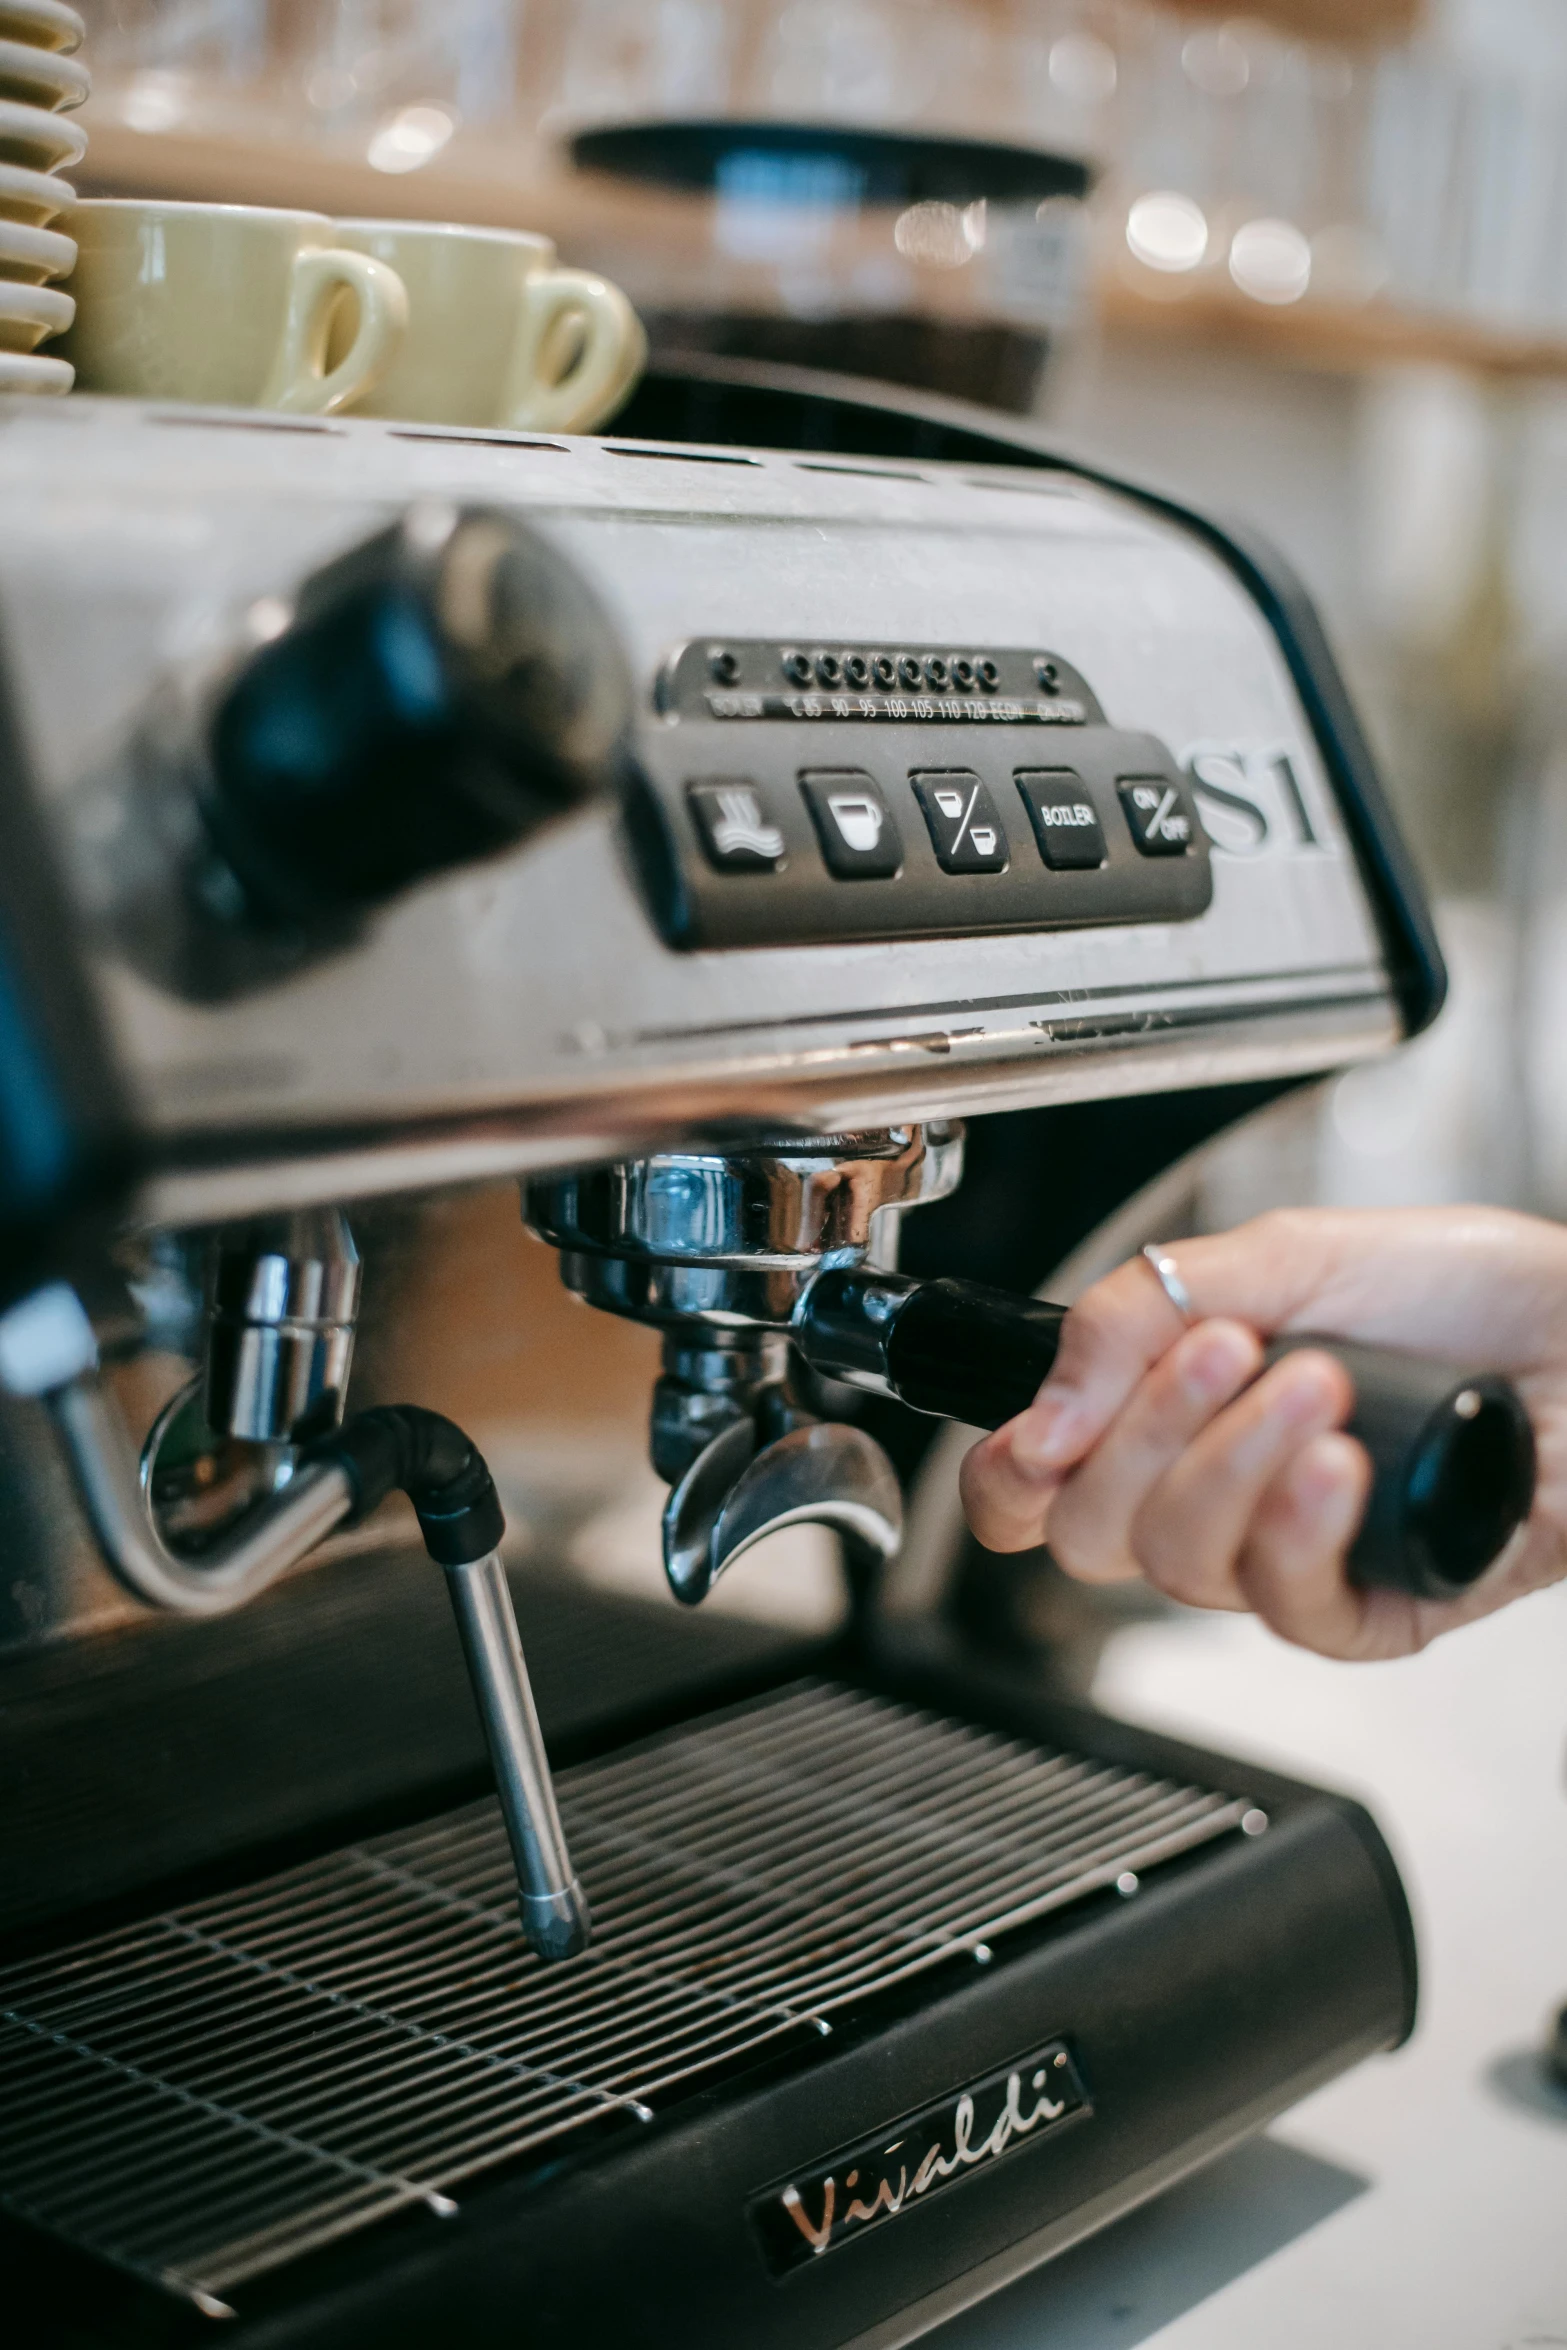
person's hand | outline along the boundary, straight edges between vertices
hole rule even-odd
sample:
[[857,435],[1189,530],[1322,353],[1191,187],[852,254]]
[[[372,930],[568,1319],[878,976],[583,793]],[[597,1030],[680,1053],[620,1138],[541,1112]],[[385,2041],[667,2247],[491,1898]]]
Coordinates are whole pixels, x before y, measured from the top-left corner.
[[[1178,1243],[1169,1248],[1198,1318],[1187,1327],[1149,1265],[1138,1257],[1089,1290],[1067,1318],[1054,1370],[1030,1410],[977,1445],[962,1466],[964,1510],[980,1543],[997,1552],[1021,1551],[1046,1542],[1064,1570],[1089,1583],[1145,1578],[1170,1597],[1202,1608],[1255,1611],[1285,1638],[1335,1658],[1376,1659],[1413,1652],[1438,1634],[1567,1575],[1567,1230],[1531,1217],[1484,1209],[1275,1212],[1227,1235]],[[1350,1585],[1345,1562],[1369,1493],[1370,1460],[1341,1429],[1353,1406],[1350,1378],[1325,1352],[1296,1352],[1257,1378],[1266,1336],[1317,1332],[1451,1362],[1457,1372],[1495,1370],[1514,1378],[1534,1424],[1539,1470],[1535,1512],[1496,1567],[1463,1599],[1443,1604]]]

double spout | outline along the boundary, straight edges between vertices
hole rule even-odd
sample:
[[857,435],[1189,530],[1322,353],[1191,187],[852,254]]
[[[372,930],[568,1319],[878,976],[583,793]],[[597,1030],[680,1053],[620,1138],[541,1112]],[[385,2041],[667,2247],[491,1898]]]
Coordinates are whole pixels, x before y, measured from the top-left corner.
[[[773,1532],[805,1522],[826,1524],[841,1536],[852,1587],[863,1593],[902,1543],[902,1499],[897,1475],[883,1448],[863,1428],[816,1413],[800,1375],[803,1366],[864,1385],[877,1385],[873,1338],[857,1328],[847,1348],[836,1343],[846,1306],[824,1283],[858,1283],[853,1296],[866,1306],[870,1278],[894,1285],[899,1219],[908,1209],[948,1195],[962,1176],[962,1128],[932,1125],[822,1138],[764,1138],[742,1149],[691,1150],[535,1180],[526,1189],[524,1213],[533,1230],[561,1250],[563,1278],[587,1302],[663,1330],[664,1361],[653,1404],[651,1459],[672,1490],[663,1517],[664,1564],[675,1597],[695,1605],[733,1562]],[[817,1296],[838,1300],[834,1314],[816,1312]]]

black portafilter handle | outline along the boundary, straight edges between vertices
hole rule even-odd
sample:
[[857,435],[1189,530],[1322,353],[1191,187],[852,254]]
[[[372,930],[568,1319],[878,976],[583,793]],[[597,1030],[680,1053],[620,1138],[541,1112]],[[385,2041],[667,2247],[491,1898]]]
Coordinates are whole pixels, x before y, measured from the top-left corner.
[[[1345,1366],[1357,1398],[1347,1429],[1371,1455],[1374,1479],[1362,1525],[1350,1552],[1350,1574],[1358,1585],[1396,1590],[1424,1599],[1451,1599],[1465,1593],[1491,1565],[1532,1509],[1536,1451],[1528,1414],[1512,1382],[1491,1373],[1457,1377],[1452,1369],[1397,1352],[1308,1335],[1277,1339],[1265,1350],[1268,1364],[1304,1347],[1326,1352]],[[795,1338],[810,1365],[829,1375],[868,1377],[914,1409],[989,1430],[1025,1411],[1053,1366],[1068,1308],[954,1280],[916,1281],[888,1274],[823,1272],[810,1286],[796,1322]]]

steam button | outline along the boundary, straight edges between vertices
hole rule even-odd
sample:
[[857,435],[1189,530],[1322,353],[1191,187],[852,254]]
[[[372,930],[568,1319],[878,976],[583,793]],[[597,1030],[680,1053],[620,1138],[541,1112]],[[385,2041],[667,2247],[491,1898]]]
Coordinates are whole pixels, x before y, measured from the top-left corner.
[[785,835],[772,819],[757,785],[745,778],[718,778],[688,785],[689,806],[708,861],[720,873],[778,873],[786,862]]
[[913,774],[910,779],[923,813],[939,865],[947,873],[1000,873],[1008,870],[1008,847],[1001,821],[990,794],[978,776],[966,770]]
[[1164,777],[1120,779],[1118,789],[1136,849],[1145,857],[1172,857],[1185,855],[1196,837],[1193,814],[1183,785]]
[[878,786],[868,774],[855,770],[803,772],[800,782],[828,869],[837,879],[894,878],[902,865],[902,844],[897,825]]

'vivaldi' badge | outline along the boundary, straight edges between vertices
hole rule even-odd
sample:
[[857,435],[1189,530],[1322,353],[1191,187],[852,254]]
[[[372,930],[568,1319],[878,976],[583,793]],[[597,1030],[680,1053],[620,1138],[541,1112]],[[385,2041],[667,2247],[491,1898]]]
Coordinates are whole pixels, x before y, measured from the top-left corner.
[[1070,2050],[1058,2039],[1040,2051],[891,2126],[885,2133],[756,2196],[749,2214],[769,2269],[781,2276],[921,2203],[1093,2108]]

